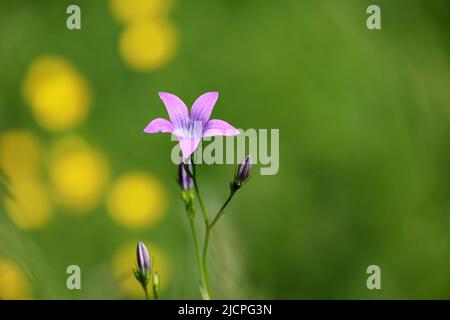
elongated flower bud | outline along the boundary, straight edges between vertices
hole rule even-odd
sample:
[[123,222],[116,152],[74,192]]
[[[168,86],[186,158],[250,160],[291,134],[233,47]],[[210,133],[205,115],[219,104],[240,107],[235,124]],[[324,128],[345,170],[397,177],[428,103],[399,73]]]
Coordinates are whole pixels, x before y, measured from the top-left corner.
[[151,270],[150,258],[149,253],[144,243],[143,242],[139,242],[137,248],[136,255],[137,253],[137,263],[138,269],[141,274],[145,276],[150,276]]
[[150,256],[148,250],[143,242],[139,242],[137,246],[136,252],[137,258],[137,269],[133,269],[133,272],[136,279],[142,287],[145,293],[146,298],[149,299],[147,290],[147,286],[150,281],[151,275],[151,267]]
[[247,182],[250,177],[250,173],[253,161],[251,156],[248,155],[242,160],[237,169],[235,175],[233,182],[231,184],[231,188],[234,192],[235,191],[241,187],[245,182]]
[[155,272],[153,278],[153,285],[158,291],[159,289],[160,283],[159,276],[158,272]]
[[248,179],[252,165],[252,163],[253,161],[251,156],[246,156],[239,166],[238,165],[237,176],[240,181],[244,181]]
[[158,299],[160,284],[160,280],[159,275],[156,271],[153,275],[153,290],[154,298],[157,299]]
[[[182,162],[179,166],[178,175],[178,181],[180,186],[183,191],[188,189],[192,189],[193,187],[193,180],[186,171]],[[187,164],[187,166],[190,172],[192,173],[192,166],[191,164]]]

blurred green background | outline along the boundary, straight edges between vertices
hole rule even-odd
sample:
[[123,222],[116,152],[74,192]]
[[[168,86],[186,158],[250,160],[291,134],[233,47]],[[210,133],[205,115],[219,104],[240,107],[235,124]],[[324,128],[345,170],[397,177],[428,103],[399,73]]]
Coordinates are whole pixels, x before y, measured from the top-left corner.
[[[167,134],[147,135],[142,130],[155,117],[168,117],[157,92],[173,92],[189,105],[205,91],[220,91],[220,97],[212,115],[241,128],[280,128],[280,167],[277,175],[259,176],[259,164],[255,167],[251,181],[237,195],[213,234],[210,258],[213,297],[217,298],[360,299],[397,298],[450,298],[450,59],[450,6],[448,1],[342,1],[328,0],[276,1],[238,0],[159,1],[12,1],[0,0],[0,163],[6,177],[2,175],[3,205],[0,216],[0,299],[100,299],[143,298],[132,276],[135,242],[143,240],[157,259],[163,285],[162,299],[200,298],[194,251],[170,156],[174,143]],[[199,181],[210,215],[224,202],[235,166],[227,165],[200,166]],[[66,267],[73,264],[81,266],[83,290],[66,289]],[[366,9],[371,3],[380,5],[382,30],[366,29]],[[66,7],[76,3],[81,9],[81,30],[66,29]],[[381,267],[382,290],[368,290],[366,268],[373,263]]]

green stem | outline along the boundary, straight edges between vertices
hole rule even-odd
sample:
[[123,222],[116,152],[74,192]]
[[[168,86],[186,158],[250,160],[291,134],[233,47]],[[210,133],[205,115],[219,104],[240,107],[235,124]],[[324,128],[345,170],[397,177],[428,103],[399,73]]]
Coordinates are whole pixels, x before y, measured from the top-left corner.
[[224,204],[218,212],[210,225],[208,221],[208,217],[199,189],[196,174],[196,168],[195,163],[193,157],[191,159],[192,167],[192,171],[191,173],[187,165],[188,164],[184,164],[185,169],[189,176],[192,178],[196,195],[197,195],[205,225],[205,236],[202,255],[200,255],[199,244],[198,238],[195,230],[195,226],[191,218],[191,227],[196,245],[196,249],[197,257],[199,261],[199,265],[200,271],[202,278],[206,297],[208,300],[211,296],[211,292],[209,280],[208,268],[207,261],[207,257],[210,235],[211,230],[216,223],[223,214],[226,207],[229,203],[237,190],[232,190]]
[[[193,235],[196,254],[197,256],[202,283],[202,295],[204,298],[209,300],[211,296],[206,262],[202,259],[202,255],[200,249],[200,242],[199,242],[195,226],[195,222],[194,218],[189,218],[190,222],[191,230]],[[191,159],[193,169],[191,173],[187,164],[183,163],[184,168],[188,175],[193,179],[194,189],[201,207],[202,214],[206,230],[208,227],[208,218],[198,186],[195,173],[195,166],[193,162],[193,156]],[[188,211],[188,216],[195,217],[195,214],[191,214],[190,215]],[[194,210],[193,208],[190,210]]]
[[215,217],[211,224],[206,223],[205,236],[202,258],[203,269],[205,274],[206,286],[207,289],[210,293],[210,287],[208,273],[207,262],[207,258],[208,248],[211,230],[212,228],[219,219],[224,212],[224,210],[234,195],[235,191],[231,191],[229,196]]
[[199,268],[199,270],[205,292],[207,295],[206,299],[210,299],[210,292],[208,288],[208,286],[207,273],[205,273],[203,265],[201,252],[200,249],[200,245],[195,227],[195,224],[194,219],[189,219],[190,221],[190,225],[194,241],[195,249],[197,257]]
[[205,275],[205,281],[206,289],[210,297],[210,287],[208,271],[207,260],[207,254],[209,241],[210,233],[210,228],[207,224],[206,226],[205,233],[205,237],[204,242],[202,260],[203,268]]
[[147,287],[148,286],[143,286],[143,287],[145,294],[146,300],[149,300],[150,299],[148,294]]
[[192,177],[194,185],[194,187],[200,206],[201,210],[205,225],[206,227],[208,224],[208,217],[202,198],[199,190],[198,183],[196,177],[196,167],[194,163],[192,164],[193,170]]
[[209,237],[209,227],[208,216],[199,190],[196,173],[196,167],[193,155],[191,160],[193,171],[192,169],[191,177],[193,181],[195,192],[197,196],[200,206],[204,222],[205,228],[205,238],[203,250],[203,255],[199,259],[200,269],[202,274],[205,294],[207,299],[211,299],[211,292],[209,280],[208,267],[206,257],[207,259],[206,253],[208,245]]
[[236,191],[231,191],[227,199],[221,208],[218,212],[213,220],[209,226],[209,229],[213,229],[211,228],[216,224],[219,219],[223,214],[225,212],[224,210],[231,200],[234,195]]

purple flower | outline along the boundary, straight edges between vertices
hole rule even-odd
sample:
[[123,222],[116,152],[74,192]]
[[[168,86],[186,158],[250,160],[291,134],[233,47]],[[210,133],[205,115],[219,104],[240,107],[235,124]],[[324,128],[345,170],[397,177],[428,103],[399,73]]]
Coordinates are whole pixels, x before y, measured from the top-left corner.
[[165,132],[174,134],[178,139],[184,160],[188,158],[194,153],[203,137],[220,136],[231,136],[240,134],[238,130],[223,120],[214,119],[210,120],[211,113],[218,98],[218,92],[207,92],[197,98],[189,112],[183,101],[175,95],[168,93],[160,92],[159,95],[167,110],[170,121],[162,118],[157,118],[150,122],[144,130],[144,132],[149,133]]
[[[193,187],[193,180],[188,174],[186,171],[183,163],[182,162],[179,166],[178,175],[178,181],[180,186],[183,191],[188,189],[192,189]],[[191,164],[187,164],[187,166],[190,172],[192,173],[192,166]]]

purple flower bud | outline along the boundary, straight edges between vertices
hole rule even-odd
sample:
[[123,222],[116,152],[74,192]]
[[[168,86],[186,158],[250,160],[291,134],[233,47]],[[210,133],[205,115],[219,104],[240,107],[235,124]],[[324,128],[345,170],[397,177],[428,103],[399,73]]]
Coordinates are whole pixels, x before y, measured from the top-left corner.
[[[178,175],[178,181],[180,186],[183,191],[188,189],[192,189],[193,187],[193,179],[189,176],[184,167],[184,165],[182,162],[179,166]],[[191,164],[187,164],[187,166],[190,172],[192,173],[192,166]]]
[[137,248],[137,265],[140,273],[145,276],[150,276],[150,267],[151,269],[150,258],[149,253],[144,243],[143,242],[139,242]]
[[239,165],[236,172],[234,180],[231,185],[231,189],[235,190],[239,189],[250,177],[250,173],[253,161],[251,156],[246,156]]

